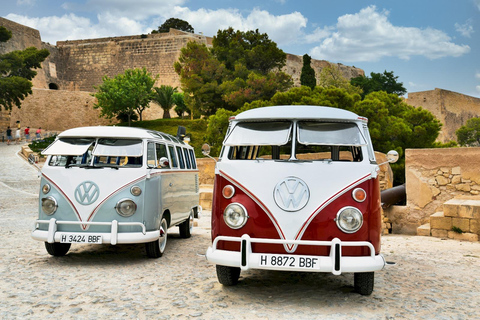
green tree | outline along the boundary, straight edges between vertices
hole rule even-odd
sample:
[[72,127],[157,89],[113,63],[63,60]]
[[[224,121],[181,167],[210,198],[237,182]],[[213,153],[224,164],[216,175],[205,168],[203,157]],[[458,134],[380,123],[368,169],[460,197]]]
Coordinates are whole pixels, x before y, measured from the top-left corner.
[[301,73],[300,78],[300,82],[302,86],[306,86],[311,88],[313,90],[316,85],[316,81],[315,72],[313,68],[311,66],[311,58],[308,54],[304,54],[306,55],[303,55],[303,64]]
[[480,118],[472,118],[467,120],[466,124],[460,127],[456,132],[458,142],[461,146],[476,147],[480,146]]
[[168,18],[162,25],[158,27],[158,30],[152,30],[152,33],[168,33],[170,29],[171,28],[191,33],[194,33],[194,29],[188,22],[181,19],[175,18]]
[[176,71],[180,76],[182,90],[185,94],[185,100],[191,110],[207,116],[215,113],[217,109],[223,108],[232,111],[242,107],[244,103],[251,102],[257,99],[270,99],[277,91],[284,91],[291,87],[293,83],[290,76],[278,69],[285,64],[286,55],[270,40],[266,34],[261,34],[257,31],[242,32],[231,29],[219,31],[213,42],[211,51],[204,45],[192,42],[182,49],[179,59],[174,66]]
[[185,94],[185,100],[187,105],[194,112],[198,112],[203,115],[211,115],[219,108],[225,107],[226,105],[222,98],[222,92],[220,92],[219,86],[226,75],[226,71],[225,66],[216,59],[204,44],[200,44],[196,42],[189,42],[181,51],[180,57],[174,65],[175,70],[180,76],[180,81],[182,90]]
[[360,88],[353,85],[344,77],[338,65],[331,65],[326,67],[322,68],[321,72],[319,76],[319,86],[326,88],[330,87],[334,87],[344,89],[348,92],[354,94],[361,94],[362,90]]
[[238,63],[244,65],[248,70],[258,72],[265,75],[272,70],[277,69],[281,69],[286,63],[286,55],[282,50],[277,47],[276,43],[269,39],[267,33],[261,34],[258,30],[244,32],[240,31],[236,31],[231,27],[225,30],[219,30],[212,41],[212,53],[219,61],[223,63],[228,70],[233,71]]
[[132,118],[136,111],[142,121],[142,112],[148,107],[151,100],[153,86],[156,78],[153,78],[151,74],[147,72],[146,68],[141,69],[128,69],[123,73],[111,78],[104,76],[102,84],[94,88],[98,91],[93,96],[97,98],[97,102],[93,107],[101,109],[101,115],[110,118],[116,117],[120,115],[126,115],[130,127]]
[[351,84],[360,88],[363,90],[362,97],[364,97],[370,93],[377,91],[384,91],[388,93],[395,94],[399,96],[404,95],[407,91],[403,86],[403,82],[398,82],[398,76],[394,76],[393,71],[389,72],[385,70],[383,74],[371,72],[370,77],[366,76],[359,76],[351,79],[350,82]]
[[163,119],[171,119],[170,111],[175,104],[174,94],[177,92],[177,88],[173,88],[172,86],[166,85],[162,85],[159,87],[155,87],[154,92],[152,96],[152,100],[161,106],[164,112],[163,115]]
[[[38,73],[32,69],[41,68],[41,64],[48,56],[50,52],[46,49],[39,50],[34,47],[30,47],[24,50],[13,51],[0,55],[0,110],[2,106],[7,110],[11,110],[13,106],[21,107],[21,101],[25,99],[29,94],[32,94],[32,85],[31,81]],[[6,42],[12,37],[12,33],[4,27],[0,27],[0,42]]]
[[175,106],[175,111],[179,117],[184,118],[184,114],[187,113],[187,115],[191,115],[191,111],[188,107],[185,102],[184,94],[180,92],[177,92],[173,94],[173,98]]

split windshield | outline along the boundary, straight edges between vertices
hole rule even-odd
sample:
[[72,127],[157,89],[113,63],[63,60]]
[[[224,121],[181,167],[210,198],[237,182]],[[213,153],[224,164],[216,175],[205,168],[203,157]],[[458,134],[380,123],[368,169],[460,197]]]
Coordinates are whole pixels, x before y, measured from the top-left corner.
[[52,156],[48,164],[51,166],[60,166],[71,167],[75,166],[89,168],[99,168],[104,167],[123,168],[142,167],[142,141],[138,139],[95,138],[61,138],[56,141],[41,153]]
[[267,121],[263,122],[239,122],[228,135],[224,143],[225,146],[229,146],[227,158],[234,160],[258,160],[313,161],[317,160],[334,161],[359,162],[363,160],[362,146],[368,145],[365,138],[355,123],[341,122],[296,121]]

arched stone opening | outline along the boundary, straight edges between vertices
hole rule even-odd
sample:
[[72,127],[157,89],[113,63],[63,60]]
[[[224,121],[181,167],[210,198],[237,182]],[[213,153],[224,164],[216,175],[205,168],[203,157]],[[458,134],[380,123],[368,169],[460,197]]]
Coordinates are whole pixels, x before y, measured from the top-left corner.
[[49,83],[49,89],[53,90],[57,90],[59,89],[57,84],[53,83]]

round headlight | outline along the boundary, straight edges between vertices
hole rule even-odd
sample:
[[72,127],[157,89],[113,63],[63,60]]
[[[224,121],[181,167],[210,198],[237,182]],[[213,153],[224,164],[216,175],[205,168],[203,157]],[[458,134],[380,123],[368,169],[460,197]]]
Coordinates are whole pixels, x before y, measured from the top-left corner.
[[357,188],[352,191],[352,196],[356,202],[361,202],[365,201],[366,197],[366,192],[361,188]]
[[41,203],[42,211],[47,215],[51,215],[55,213],[58,207],[58,205],[56,199],[51,196],[44,198],[42,198],[42,205]]
[[50,191],[51,187],[50,186],[47,182],[44,186],[43,184],[42,191],[45,195],[46,194]]
[[232,198],[235,193],[235,190],[233,186],[229,185],[228,185],[224,187],[222,191],[222,196],[223,194],[224,198],[228,199]]
[[246,224],[248,217],[247,212],[244,206],[238,203],[230,203],[225,209],[223,215],[225,223],[231,228],[234,229],[238,229],[242,227]]
[[130,190],[132,195],[137,196],[141,195],[142,191],[140,187],[136,186],[133,186]]
[[339,229],[346,233],[353,233],[358,231],[362,227],[363,223],[363,216],[361,212],[357,208],[351,207],[344,207],[338,212],[335,220],[337,225]]
[[135,202],[129,199],[122,199],[116,204],[115,208],[118,214],[124,217],[128,217],[132,215],[136,212],[137,207]]

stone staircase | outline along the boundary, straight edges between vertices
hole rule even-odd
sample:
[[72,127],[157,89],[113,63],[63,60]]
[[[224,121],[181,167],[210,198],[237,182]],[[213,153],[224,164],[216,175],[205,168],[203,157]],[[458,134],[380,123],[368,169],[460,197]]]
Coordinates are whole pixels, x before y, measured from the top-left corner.
[[437,212],[430,216],[430,223],[425,224],[417,228],[417,235],[426,236],[430,236],[475,242],[475,241],[479,241],[480,229],[480,200],[472,199],[463,199],[451,199],[443,204],[443,212]]

